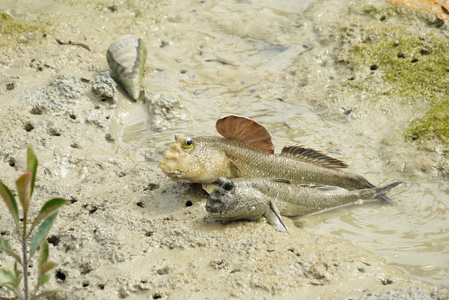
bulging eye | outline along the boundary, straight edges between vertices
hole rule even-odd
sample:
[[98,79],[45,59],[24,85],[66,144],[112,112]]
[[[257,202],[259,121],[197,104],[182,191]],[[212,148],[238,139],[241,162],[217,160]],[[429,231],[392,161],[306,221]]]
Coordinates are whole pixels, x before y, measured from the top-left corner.
[[224,189],[229,191],[233,189],[234,187],[234,183],[231,181],[227,181],[224,185]]
[[178,135],[179,134],[175,134],[175,141],[177,141]]
[[183,143],[182,146],[184,149],[188,149],[192,147],[193,143],[193,140],[190,138],[186,138]]

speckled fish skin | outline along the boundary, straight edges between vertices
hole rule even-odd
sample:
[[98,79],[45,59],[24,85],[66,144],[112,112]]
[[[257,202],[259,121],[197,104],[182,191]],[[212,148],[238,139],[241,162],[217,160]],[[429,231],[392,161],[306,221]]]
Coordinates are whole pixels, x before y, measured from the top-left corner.
[[[336,186],[351,189],[359,189],[375,187],[361,176],[353,173],[327,168],[286,156],[266,153],[233,139],[217,137],[201,137],[193,138],[187,137],[183,134],[178,134],[176,141],[164,154],[159,165],[166,175],[175,180],[196,183],[212,183],[219,177],[223,176],[228,178],[247,177],[282,178],[290,180],[294,183]],[[189,139],[193,140],[190,148],[185,149],[185,142]]]
[[126,91],[134,100],[138,100],[140,96],[142,80],[144,72],[144,67],[147,55],[147,48],[144,42],[139,37],[131,35],[126,35],[119,38],[112,43],[108,49],[106,57],[107,57],[108,64],[113,73]]
[[264,215],[270,224],[280,231],[287,231],[279,215],[290,216],[303,216],[351,203],[355,203],[359,199],[365,200],[376,199],[385,200],[388,204],[392,204],[385,193],[400,183],[398,182],[379,188],[371,188],[355,190],[349,190],[337,187],[321,186],[299,185],[288,183],[284,180],[272,180],[264,178],[238,178],[230,180],[223,178],[219,178],[219,187],[213,190],[209,197],[206,205],[206,209],[210,217],[220,220],[255,220]]

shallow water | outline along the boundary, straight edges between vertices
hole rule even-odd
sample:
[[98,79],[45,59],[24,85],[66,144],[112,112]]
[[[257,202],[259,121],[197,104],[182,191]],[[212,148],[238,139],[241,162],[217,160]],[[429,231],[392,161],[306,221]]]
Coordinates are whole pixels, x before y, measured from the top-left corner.
[[[314,20],[304,20],[301,14],[312,1],[278,1],[266,0],[262,1],[201,1],[164,7],[160,17],[167,21],[161,24],[151,25],[140,33],[148,43],[150,50],[147,65],[150,70],[146,75],[144,84],[147,91],[180,99],[189,114],[187,118],[174,122],[170,128],[160,132],[151,130],[145,105],[138,103],[129,103],[121,96],[120,115],[115,121],[120,144],[130,149],[133,159],[142,164],[156,164],[167,147],[173,142],[175,133],[184,133],[192,136],[215,135],[215,122],[218,118],[232,113],[253,118],[268,128],[278,151],[284,145],[297,143],[309,145],[330,152],[338,158],[342,155],[355,161],[351,171],[366,176],[376,184],[389,177],[383,173],[382,164],[378,157],[378,149],[371,144],[351,138],[350,125],[332,123],[316,113],[299,91],[296,98],[283,97],[288,91],[299,89],[292,79],[292,67],[302,54],[315,47],[320,47],[316,41],[309,22],[313,25]],[[364,205],[346,207],[294,221],[308,230],[341,239],[346,239],[363,248],[372,251],[409,275],[440,286],[449,286],[449,231],[448,227],[449,197],[449,182],[413,182],[405,180],[404,184],[393,190],[390,194],[394,207],[371,203]],[[11,0],[0,5],[21,11],[46,9],[58,2],[42,1],[48,5],[36,7],[33,1],[21,1],[27,4],[21,9]],[[379,138],[379,132],[368,127],[360,129],[370,133],[370,138]],[[163,40],[169,45],[164,48],[156,45]],[[318,59],[310,64],[323,65],[322,61]],[[322,86],[326,87],[328,79],[322,78]],[[372,162],[364,164],[365,158]]]

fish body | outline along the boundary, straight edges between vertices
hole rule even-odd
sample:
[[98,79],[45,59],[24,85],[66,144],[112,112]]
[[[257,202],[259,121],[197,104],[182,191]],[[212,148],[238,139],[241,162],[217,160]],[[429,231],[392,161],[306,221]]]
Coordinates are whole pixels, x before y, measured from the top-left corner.
[[[319,151],[303,146],[294,145],[285,147],[280,154],[274,154],[274,148],[271,142],[271,134],[261,125],[252,120],[235,116],[229,116],[217,121],[217,130],[225,137],[199,137],[193,138],[180,134],[176,136],[176,142],[166,150],[159,164],[164,173],[174,180],[197,183],[212,183],[219,177],[223,176],[227,178],[250,177],[275,178],[285,178],[295,183],[336,186],[353,189],[370,188],[374,186],[361,176],[356,174],[342,171],[338,168],[348,167],[345,163]],[[254,128],[243,130],[241,128],[245,122],[249,122]],[[227,122],[219,122],[223,119]]]
[[273,180],[265,178],[238,178],[231,180],[224,178],[218,178],[219,186],[211,192],[206,205],[206,209],[210,217],[220,220],[255,220],[263,216],[279,231],[288,232],[280,216],[304,216],[355,202],[361,200],[381,199],[391,205],[391,200],[384,194],[402,182],[396,182],[381,188],[369,188],[352,190],[331,186],[319,186],[295,184],[288,180]]

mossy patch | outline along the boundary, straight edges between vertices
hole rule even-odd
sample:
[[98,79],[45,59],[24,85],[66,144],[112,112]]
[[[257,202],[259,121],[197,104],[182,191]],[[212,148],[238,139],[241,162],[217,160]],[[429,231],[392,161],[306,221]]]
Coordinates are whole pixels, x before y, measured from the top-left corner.
[[425,142],[430,140],[435,141],[440,141],[444,146],[440,149],[442,152],[449,153],[449,101],[445,101],[435,106],[427,112],[423,118],[413,121],[405,132],[405,137],[409,140],[415,140],[420,144],[425,144]]
[[404,129],[403,136],[405,140],[418,140],[423,144],[428,141],[442,142],[441,148],[449,152],[449,40],[444,33],[445,28],[440,28],[441,23],[428,13],[422,11],[392,7],[383,9],[365,10],[366,14],[373,18],[369,21],[360,22],[358,40],[350,37],[347,42],[352,45],[344,49],[346,61],[353,70],[353,76],[346,82],[351,87],[371,92],[370,101],[385,100],[398,103],[415,108],[417,113],[429,108],[424,117],[409,124],[408,128]]
[[[386,88],[378,90],[383,94],[408,103],[418,101],[435,102],[439,103],[445,96],[449,95],[449,73],[447,69],[449,65],[449,40],[444,40],[434,35],[418,36],[416,34],[404,32],[403,28],[396,28],[391,36],[385,36],[372,43],[359,43],[353,47],[349,54],[349,58],[356,72],[365,67],[367,73],[381,72],[381,77],[385,80]],[[355,79],[349,82],[350,85],[364,89],[368,88],[369,81]]]
[[0,11],[0,34],[2,38],[0,40],[0,46],[12,46],[20,42],[21,36],[26,33],[35,34],[44,34],[48,29],[48,24],[44,24],[43,22],[34,21],[28,22],[18,20],[14,18],[8,14]]

